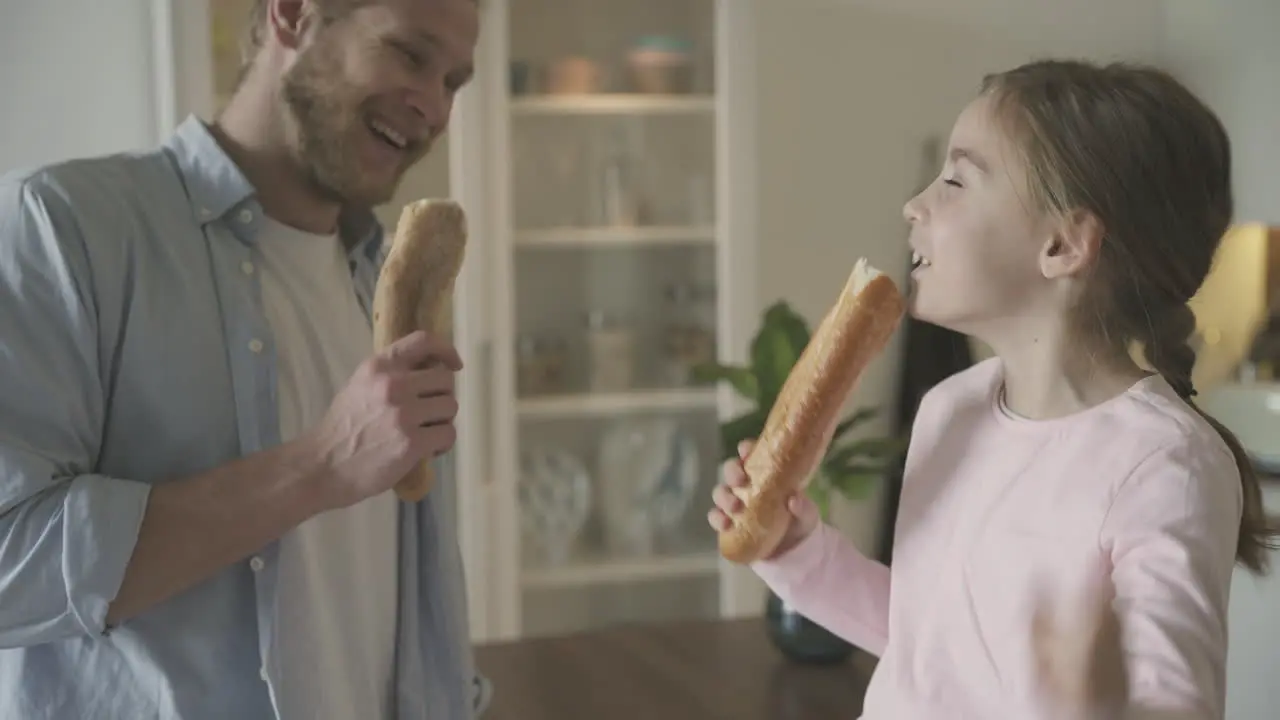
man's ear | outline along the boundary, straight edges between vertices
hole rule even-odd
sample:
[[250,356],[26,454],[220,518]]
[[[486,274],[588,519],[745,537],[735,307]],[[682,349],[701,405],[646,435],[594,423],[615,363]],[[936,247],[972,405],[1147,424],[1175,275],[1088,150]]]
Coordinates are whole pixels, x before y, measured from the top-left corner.
[[270,34],[283,47],[295,50],[299,48],[308,28],[314,17],[314,4],[309,0],[269,0],[267,20]]
[[1075,210],[1060,219],[1040,253],[1040,265],[1043,275],[1047,278],[1067,277],[1079,274],[1092,265],[1098,256],[1105,233],[1102,222],[1093,213],[1083,210]]

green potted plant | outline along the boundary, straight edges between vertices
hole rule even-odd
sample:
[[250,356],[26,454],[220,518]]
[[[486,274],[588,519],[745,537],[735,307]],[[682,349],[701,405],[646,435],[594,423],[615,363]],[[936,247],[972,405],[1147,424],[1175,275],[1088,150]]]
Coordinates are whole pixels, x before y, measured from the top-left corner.
[[[733,458],[741,441],[758,437],[785,381],[809,341],[811,333],[807,322],[784,301],[777,301],[764,312],[761,325],[751,344],[749,364],[740,366],[709,363],[693,368],[693,379],[700,384],[727,382],[753,406],[746,412],[720,424],[722,459]],[[806,492],[816,505],[824,522],[829,519],[832,498],[837,495],[854,502],[866,499],[904,448],[904,443],[896,437],[856,437],[853,431],[877,415],[877,408],[859,408],[839,422],[824,456],[809,483]],[[840,662],[851,654],[852,646],[790,609],[774,593],[769,593],[766,620],[772,639],[782,652],[791,658],[805,662]]]

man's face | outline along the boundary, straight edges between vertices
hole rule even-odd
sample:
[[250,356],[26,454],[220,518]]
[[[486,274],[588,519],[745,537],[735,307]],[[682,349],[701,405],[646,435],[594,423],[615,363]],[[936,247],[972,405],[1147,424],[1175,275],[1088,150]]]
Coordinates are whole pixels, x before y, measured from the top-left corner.
[[456,93],[470,80],[478,30],[478,13],[475,0],[375,0],[359,7],[335,23],[312,27],[284,76],[282,96],[288,111],[290,152],[319,191],[343,204],[369,207],[390,201],[405,171],[427,154],[447,125]]

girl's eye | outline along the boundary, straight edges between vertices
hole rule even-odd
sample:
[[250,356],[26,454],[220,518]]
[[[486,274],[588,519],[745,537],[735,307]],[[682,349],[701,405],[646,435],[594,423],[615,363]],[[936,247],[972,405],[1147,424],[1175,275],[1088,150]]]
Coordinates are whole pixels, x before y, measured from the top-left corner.
[[953,187],[962,188],[963,186],[959,181],[953,178],[944,178],[944,183]]

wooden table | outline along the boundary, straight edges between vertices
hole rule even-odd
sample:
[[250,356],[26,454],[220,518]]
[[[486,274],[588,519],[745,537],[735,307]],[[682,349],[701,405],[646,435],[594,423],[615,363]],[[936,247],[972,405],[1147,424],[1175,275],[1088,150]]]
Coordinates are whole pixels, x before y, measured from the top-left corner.
[[785,659],[770,642],[761,619],[627,627],[579,635],[478,646],[477,668],[494,682],[493,700],[483,720],[722,720],[854,720],[861,712],[862,700],[875,660],[860,652],[844,664],[826,667],[801,665]]

